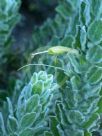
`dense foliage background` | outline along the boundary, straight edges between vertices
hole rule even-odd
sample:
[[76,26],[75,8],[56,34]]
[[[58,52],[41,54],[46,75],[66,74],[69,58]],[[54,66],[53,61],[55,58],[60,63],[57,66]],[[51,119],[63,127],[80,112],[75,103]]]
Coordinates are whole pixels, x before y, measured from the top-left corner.
[[[72,136],[102,136],[102,1],[100,0],[29,0],[0,0],[0,136]],[[42,52],[47,51],[46,53],[37,55],[32,57],[32,53]],[[31,65],[23,68],[24,69],[17,70],[26,64],[30,64]]]

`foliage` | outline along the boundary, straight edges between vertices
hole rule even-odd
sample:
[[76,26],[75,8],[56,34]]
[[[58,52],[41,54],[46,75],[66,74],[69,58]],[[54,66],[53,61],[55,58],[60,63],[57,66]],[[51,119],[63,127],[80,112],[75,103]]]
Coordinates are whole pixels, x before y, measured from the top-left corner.
[[[101,4],[102,4],[100,0],[98,1],[83,1],[77,0],[76,2],[72,1],[68,0],[70,1],[64,1],[59,3],[59,5],[56,9],[59,14],[56,16],[59,16],[60,20],[63,19],[63,23],[62,21],[60,25],[62,27],[64,23],[64,28],[59,26],[55,27],[54,32],[51,31],[54,26],[53,22],[49,27],[50,22],[45,26],[45,23],[39,30],[37,38],[36,36],[36,32],[34,35],[35,39],[39,38],[41,40],[37,40],[36,44],[41,47],[42,45],[46,45],[46,44],[50,46],[61,45],[70,47],[75,48],[81,51],[79,56],[77,58],[73,56],[67,55],[69,56],[65,58],[57,58],[57,62],[55,66],[59,66],[58,61],[62,60],[63,59],[62,66],[64,65],[65,73],[67,73],[69,79],[67,82],[64,89],[60,88],[64,91],[60,91],[62,92],[62,100],[57,105],[56,103],[57,108],[56,113],[57,111],[57,115],[55,117],[58,122],[56,126],[58,132],[59,129],[60,136],[61,135],[83,135],[87,135],[91,132],[98,130],[99,126],[100,111],[101,107],[99,109],[98,105],[101,106],[100,102],[102,83],[101,85],[102,79],[102,55],[101,38],[101,11],[102,13]],[[60,32],[64,32],[63,34],[59,36],[59,32],[55,34],[57,27],[62,31]],[[47,40],[49,36],[48,30],[49,30],[50,34],[51,35],[50,42],[48,41]],[[39,37],[44,37],[45,36],[44,43]],[[52,63],[48,61],[47,60],[47,64],[53,64],[53,57],[52,59]],[[64,21],[69,21],[69,22],[66,27]],[[42,60],[44,64],[46,59],[45,56]],[[57,72],[57,76],[59,74],[60,76],[61,72]],[[57,20],[58,22],[60,21],[55,18],[53,21]],[[48,24],[48,29],[45,28]],[[94,5],[96,9],[93,9]],[[43,32],[46,35],[43,36]],[[56,37],[56,41],[54,37],[54,35]],[[58,77],[57,80],[59,80]],[[96,15],[97,12],[97,17]],[[60,111],[60,116],[59,114]]]
[[[32,50],[39,47],[44,49],[49,48],[44,56],[43,53],[41,58],[37,56],[35,58],[32,62],[41,62],[41,64],[46,64],[43,68],[46,71],[42,71],[42,67],[39,67],[38,72],[34,72],[33,76],[29,78],[31,78],[29,83],[21,90],[20,86],[18,89],[19,93],[15,88],[15,94],[12,98],[7,98],[7,102],[5,102],[0,114],[0,134],[6,136],[12,136],[16,135],[23,136],[63,136],[97,136],[98,134],[102,135],[102,125],[101,121],[102,109],[102,29],[101,31],[102,23],[101,17],[102,15],[102,1],[98,0],[92,1],[94,0],[66,0],[60,1],[56,9],[57,13],[54,19],[49,19],[40,27],[35,29],[32,39]],[[74,50],[79,53],[75,54],[68,50]],[[38,71],[36,67],[31,69],[34,71]],[[23,78],[26,78],[25,73]],[[29,73],[29,71],[23,71]],[[50,56],[49,51],[51,51]]]
[[[4,90],[8,87],[6,87],[8,83],[12,78],[12,77],[9,78],[9,71],[10,68],[12,67],[11,64],[10,65],[10,67],[8,68],[9,63],[13,62],[14,61],[18,59],[15,59],[15,57],[11,51],[12,49],[11,50],[11,46],[13,43],[13,39],[11,35],[12,32],[14,28],[19,21],[20,20],[20,16],[18,12],[20,5],[21,1],[19,0],[0,0],[0,77],[3,77],[1,78],[0,79],[0,105],[2,101],[3,98],[3,101],[8,94],[10,93]],[[15,68],[17,65],[18,64],[15,64]],[[7,83],[8,78],[10,79],[9,80]],[[9,85],[12,86],[12,84]]]
[[[3,121],[3,117],[1,113],[0,116],[0,133],[3,135],[9,135],[7,136],[15,135],[19,134],[19,136],[23,136],[25,135],[29,136],[30,135],[34,135],[38,136],[42,134],[42,132],[44,136],[44,130],[48,130],[48,120],[47,115],[52,112],[53,114],[53,108],[54,101],[53,97],[54,93],[56,96],[57,92],[55,90],[57,87],[56,83],[54,83],[52,75],[47,75],[47,73],[42,71],[38,72],[40,73],[34,73],[30,81],[22,90],[17,102],[16,109],[13,109],[13,106],[9,98],[7,98],[8,110],[7,121],[4,123]],[[57,95],[56,98],[58,97]],[[51,108],[52,106],[52,109],[49,108]],[[5,111],[4,112],[5,114]]]
[[10,35],[12,31],[12,30],[18,21],[19,20],[18,9],[19,11],[20,2],[19,0],[15,1],[17,0],[6,0],[2,1],[2,0],[0,2],[0,45],[3,45],[7,42]]

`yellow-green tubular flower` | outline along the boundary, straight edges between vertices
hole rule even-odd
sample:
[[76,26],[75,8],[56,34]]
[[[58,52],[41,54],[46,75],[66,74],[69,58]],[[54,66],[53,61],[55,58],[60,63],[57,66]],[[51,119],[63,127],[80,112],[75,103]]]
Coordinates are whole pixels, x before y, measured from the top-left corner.
[[57,55],[64,54],[65,53],[69,53],[78,54],[78,50],[75,49],[62,46],[55,46],[48,49],[48,54]]
[[45,51],[34,53],[31,55],[34,56],[41,54],[47,53],[51,55],[61,55],[65,53],[71,53],[77,55],[79,54],[77,53],[79,53],[77,49],[70,48],[63,46],[54,46]]

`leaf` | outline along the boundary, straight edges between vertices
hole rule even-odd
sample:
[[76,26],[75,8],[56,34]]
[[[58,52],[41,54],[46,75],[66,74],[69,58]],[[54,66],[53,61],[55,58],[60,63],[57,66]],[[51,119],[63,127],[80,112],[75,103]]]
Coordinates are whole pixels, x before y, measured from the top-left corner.
[[59,136],[58,130],[57,127],[58,122],[55,116],[51,116],[50,119],[50,127],[53,134],[53,136]]
[[56,116],[58,121],[61,122],[61,104],[60,104],[56,102],[55,113]]
[[21,136],[33,136],[33,129],[28,128],[24,130],[18,135]]
[[7,96],[7,100],[8,106],[9,114],[13,116],[13,107],[11,102],[9,98]]
[[32,125],[34,122],[36,118],[36,113],[34,112],[30,113],[26,113],[22,118],[20,122],[20,129],[22,129],[32,126]]
[[90,50],[87,51],[86,58],[87,60],[92,63],[101,63],[102,61],[102,47],[99,45],[95,46],[94,46],[88,49]]
[[91,133],[87,131],[85,131],[84,134],[84,136],[92,136],[92,133]]
[[96,84],[101,81],[102,77],[102,68],[95,66],[91,66],[93,67],[90,67],[85,76],[85,80],[91,84]]
[[36,82],[38,81],[38,77],[36,72],[34,72],[32,77],[31,78],[31,82],[30,80],[31,84],[37,83]]
[[86,39],[87,41],[86,36],[86,30],[84,25],[82,28],[81,26],[80,34],[80,38],[81,48],[84,52],[86,48]]
[[59,45],[60,44],[59,37],[55,35],[54,35],[52,39],[48,44],[49,46],[54,45]]
[[56,103],[56,110],[55,108],[56,113],[56,117],[59,122],[63,125],[67,126],[68,122],[67,117],[65,111],[67,109],[64,109],[62,104],[58,103],[57,105]]
[[75,40],[73,36],[72,35],[68,35],[64,37],[61,42],[61,45],[67,47],[72,48],[73,46],[72,45]]
[[35,110],[38,105],[39,105],[40,101],[39,95],[36,94],[32,96],[27,100],[26,107],[26,112],[29,113],[34,111],[34,108]]
[[38,82],[34,84],[32,90],[34,94],[41,94],[44,90],[44,85],[43,81],[39,80]]
[[18,112],[18,117],[20,113],[21,108],[22,110],[22,105],[24,110],[25,108],[24,104],[25,106],[25,101],[31,96],[32,88],[31,84],[29,82],[29,84],[25,86],[21,92],[20,96],[19,96],[17,105],[18,107],[17,106],[18,110],[17,108]]
[[46,131],[44,134],[44,136],[53,136],[51,133]]
[[89,27],[88,30],[87,34],[90,41],[94,44],[99,44],[102,40],[102,20],[96,20],[92,22]]
[[89,130],[93,128],[97,125],[97,121],[101,120],[100,119],[100,116],[96,113],[93,113],[89,119],[87,120],[89,121],[87,121],[83,124],[83,128],[89,131],[91,131]]
[[[46,132],[47,129],[44,125],[40,124],[41,125],[37,126],[33,129],[34,133],[33,132],[34,136],[42,136],[45,130]],[[43,123],[44,123],[44,122],[43,121]]]
[[69,56],[68,56],[71,64],[74,69],[75,72],[79,74],[81,73],[81,69],[80,65],[77,60],[75,56],[70,54]]
[[61,5],[61,3],[58,7],[57,5],[56,11],[65,19],[70,15],[71,15],[72,12],[71,5],[67,6],[64,4]]
[[16,1],[15,0],[11,2],[11,0],[3,0],[5,1],[0,1],[0,45],[5,45],[5,44],[9,39],[10,33],[11,35],[12,30],[16,24],[19,20],[19,17],[18,10],[20,6],[20,0]]
[[[87,99],[91,97],[98,96],[99,97],[101,90],[101,86],[99,85],[92,86],[88,84],[87,84],[82,88],[83,94],[84,92],[84,97]],[[90,90],[92,91],[89,91]]]
[[68,121],[73,124],[73,123],[79,125],[81,125],[85,120],[85,119],[82,113],[77,110],[70,110],[67,114]]
[[64,133],[63,127],[62,129],[59,123],[57,127],[58,128],[59,134],[61,136],[65,136],[65,131]]
[[15,117],[9,115],[7,123],[7,129],[9,129],[9,131],[15,133],[13,132],[17,131],[18,127],[18,123]]
[[38,76],[38,80],[46,81],[47,77],[47,73],[44,71],[39,71]]
[[73,91],[75,90],[79,90],[81,86],[81,80],[79,76],[72,76],[71,81],[71,83]]
[[5,129],[3,117],[1,111],[0,114],[0,133],[2,133],[2,135],[6,136],[6,129]]
[[85,19],[85,25],[88,26],[91,20],[91,16],[90,11],[91,5],[89,1],[87,0],[84,2],[83,0],[83,3],[85,3],[85,8],[83,12],[82,10],[83,15]]
[[44,83],[44,89],[46,90],[50,88],[51,88],[51,86],[53,82],[53,76],[52,75],[48,75],[48,76],[45,82]]
[[62,87],[64,86],[66,82],[69,78],[62,70],[58,70],[57,72],[56,70],[56,76],[57,82],[61,88]]
[[98,103],[98,108],[97,113],[102,114],[102,97],[101,97]]
[[93,15],[95,19],[99,19],[101,17],[102,11],[102,1],[100,0],[90,0],[89,3],[90,1],[92,15]]
[[[80,0],[70,0],[71,7],[72,6],[75,11],[79,6]],[[69,1],[69,0],[66,0],[68,1]]]

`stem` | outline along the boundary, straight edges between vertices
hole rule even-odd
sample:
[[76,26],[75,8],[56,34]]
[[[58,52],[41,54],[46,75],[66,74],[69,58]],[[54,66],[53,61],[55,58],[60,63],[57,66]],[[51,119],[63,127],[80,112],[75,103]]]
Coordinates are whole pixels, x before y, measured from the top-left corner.
[[16,71],[18,71],[22,70],[22,69],[27,67],[30,66],[45,66],[57,69],[64,71],[65,71],[65,70],[59,67],[57,67],[45,64],[28,64],[23,66]]

